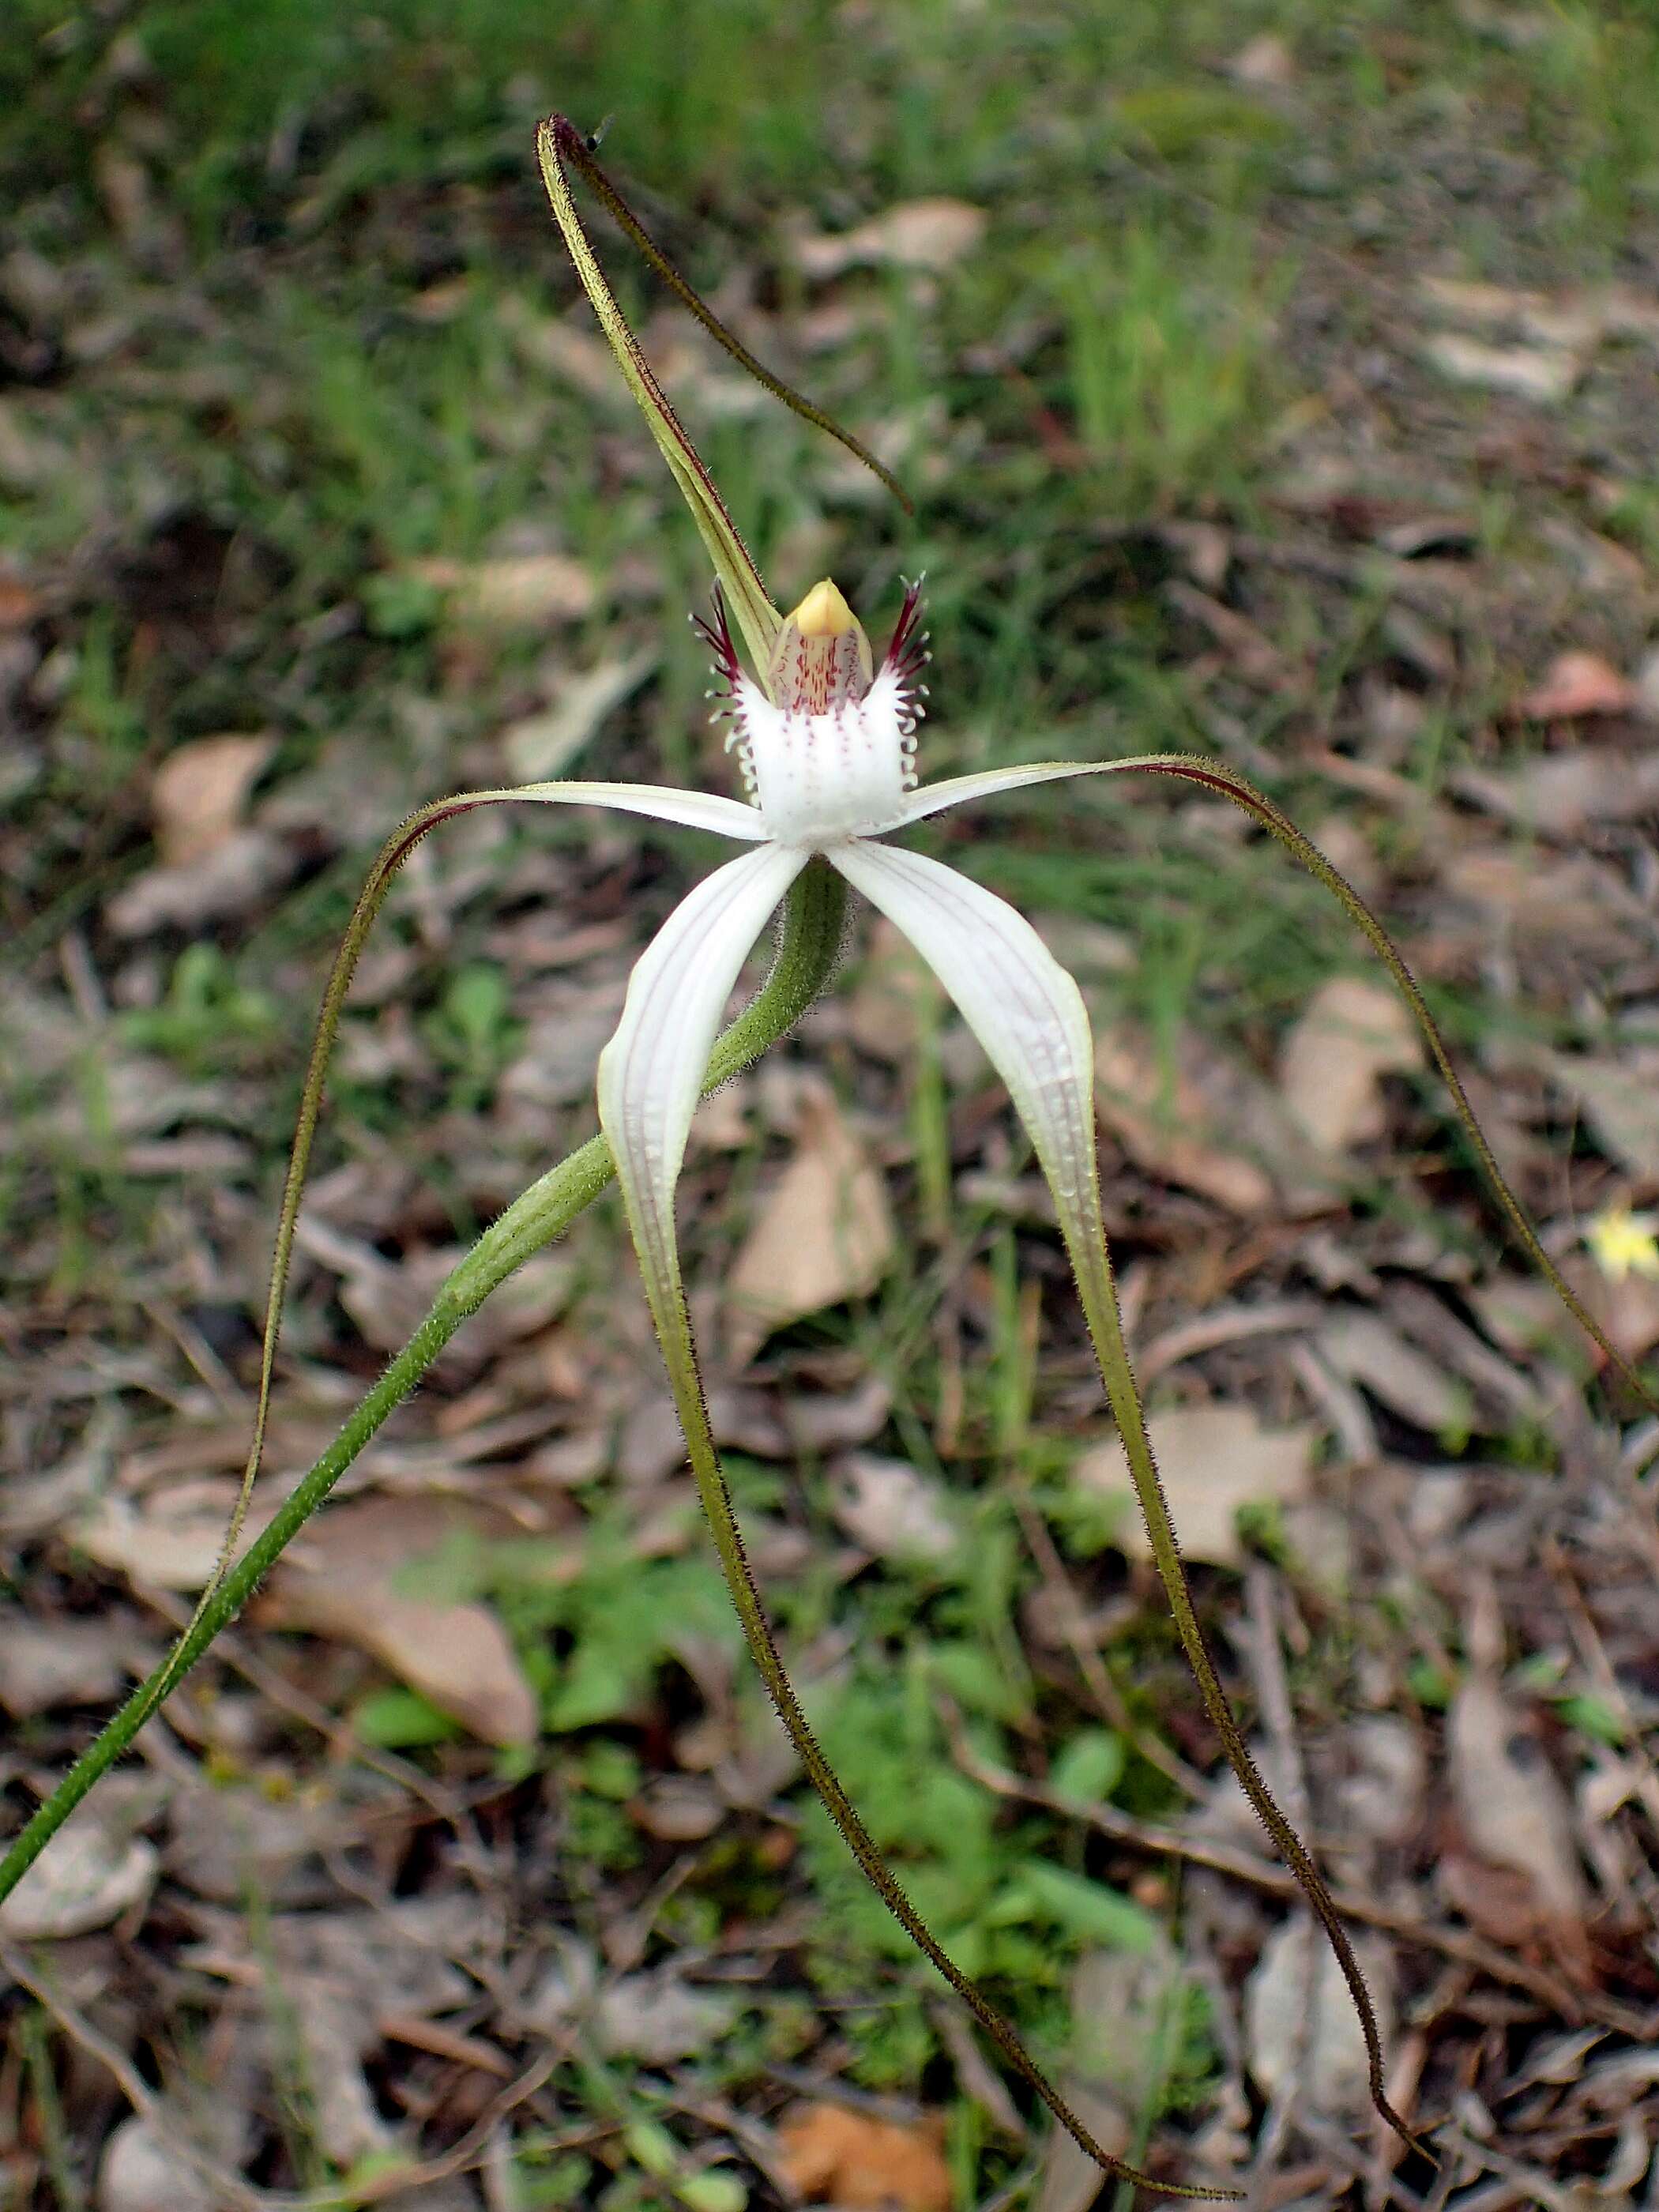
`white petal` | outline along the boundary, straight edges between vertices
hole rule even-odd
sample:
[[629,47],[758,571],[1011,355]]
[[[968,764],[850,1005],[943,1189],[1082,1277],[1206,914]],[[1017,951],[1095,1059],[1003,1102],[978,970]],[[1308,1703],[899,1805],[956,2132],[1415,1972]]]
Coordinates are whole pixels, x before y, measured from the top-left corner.
[[831,863],[908,938],[937,974],[999,1073],[1029,1131],[1065,1224],[1074,1224],[1097,1206],[1092,1100],[1092,1049],[1089,1021],[1079,988],[1023,917],[1002,900],[948,866],[910,851],[855,842],[830,851]]
[[708,830],[746,842],[759,842],[768,836],[767,826],[755,808],[723,794],[643,784],[558,781],[465,794],[466,799],[480,805],[511,799],[598,805],[649,816],[665,822]]
[[1114,772],[1146,764],[1138,757],[1094,763],[1049,763],[989,770],[945,780],[908,793],[884,829],[902,827],[940,811],[984,797],[1028,786],[1081,775]]
[[672,914],[634,968],[619,1027],[599,1058],[598,1081],[599,1116],[616,1160],[618,1180],[653,1309],[677,1292],[678,1272],[673,1229],[673,1199],[691,1121],[724,1006],[757,936],[805,861],[805,854],[769,843],[723,866],[697,885]]

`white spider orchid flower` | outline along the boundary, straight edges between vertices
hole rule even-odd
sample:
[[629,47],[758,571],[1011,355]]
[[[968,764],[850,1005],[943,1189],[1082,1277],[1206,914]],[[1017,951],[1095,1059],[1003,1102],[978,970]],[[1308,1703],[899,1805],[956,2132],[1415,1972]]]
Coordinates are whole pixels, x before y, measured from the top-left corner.
[[[868,641],[838,588],[825,580],[784,620],[763,684],[741,666],[717,595],[714,623],[699,625],[714,650],[719,708],[750,798],[703,814],[704,823],[756,848],[713,872],[668,918],[635,968],[620,1024],[599,1062],[598,1103],[659,1326],[675,1333],[680,1286],[672,1206],[690,1123],[723,1009],[758,933],[810,857],[818,854],[911,940],[961,1011],[1015,1101],[1052,1188],[1070,1245],[1093,1245],[1101,1237],[1094,1141],[1091,1028],[1079,989],[1029,923],[1002,899],[940,862],[877,840],[981,793],[1067,773],[1088,773],[1085,763],[975,775],[916,788],[915,734],[924,696],[919,586],[909,588],[885,657],[874,667]],[[664,794],[669,819],[682,794]]]

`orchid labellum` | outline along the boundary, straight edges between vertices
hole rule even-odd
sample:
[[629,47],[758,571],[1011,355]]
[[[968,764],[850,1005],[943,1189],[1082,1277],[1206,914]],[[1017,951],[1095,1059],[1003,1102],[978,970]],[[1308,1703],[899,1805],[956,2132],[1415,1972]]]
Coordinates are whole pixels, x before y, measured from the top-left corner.
[[[690,891],[635,966],[619,1024],[599,1060],[598,1109],[603,1134],[519,1200],[452,1279],[433,1314],[326,1456],[233,1569],[243,1510],[187,1636],[41,1808],[0,1867],[1,1895],[165,1696],[468,1311],[616,1174],[700,1493],[749,1647],[810,1778],[862,1869],[905,1929],[1080,2146],[1109,2173],[1182,2197],[1236,2193],[1152,2182],[1104,2151],[988,2003],[947,1957],[889,1871],[811,1734],[779,1655],[750,1570],[710,1431],[683,1288],[673,1203],[698,1097],[780,1033],[829,975],[840,935],[842,881],[890,919],[935,971],[1005,1084],[1048,1183],[1085,1318],[1183,1649],[1231,1767],[1332,1942],[1363,2022],[1376,2108],[1407,2143],[1415,2141],[1387,2100],[1382,2048],[1368,1995],[1340,1915],[1311,1858],[1262,1783],[1225,1698],[1192,1606],[1124,1342],[1101,1212],[1089,1017],[1077,984],[1013,908],[958,872],[890,841],[929,816],[1030,786],[1079,776],[1152,772],[1200,785],[1239,805],[1335,895],[1385,963],[1418,1019],[1498,1201],[1522,1245],[1621,1376],[1648,1395],[1561,1279],[1500,1176],[1417,987],[1385,931],[1346,883],[1272,802],[1219,764],[1181,755],[1007,767],[929,784],[918,782],[916,734],[926,696],[920,586],[908,587],[881,660],[836,585],[821,580],[787,617],[774,607],[739,533],[616,303],[573,204],[568,173],[577,170],[690,312],[767,387],[893,481],[865,448],[757,363],[662,257],[570,124],[557,116],[542,125],[538,145],[549,198],[584,288],[698,528],[717,576],[712,618],[699,624],[714,655],[715,699],[746,796],[597,781],[560,781],[465,793],[423,807],[383,849],[336,961],[312,1057],[278,1231],[256,1427],[241,1507],[259,1464],[283,1291],[327,1061],[356,959],[397,869],[427,831],[453,816],[508,800],[609,807],[718,833],[744,848]],[[777,968],[750,1013],[716,1042],[723,1011],[756,940],[781,902],[787,913]]]

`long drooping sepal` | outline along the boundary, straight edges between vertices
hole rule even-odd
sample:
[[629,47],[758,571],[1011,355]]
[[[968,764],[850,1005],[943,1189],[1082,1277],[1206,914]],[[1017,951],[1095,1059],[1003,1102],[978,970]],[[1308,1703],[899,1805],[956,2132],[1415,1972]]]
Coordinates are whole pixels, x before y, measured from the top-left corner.
[[1100,1201],[1094,1121],[1092,1047],[1089,1018],[1077,985],[1020,915],[980,885],[924,855],[878,845],[858,843],[833,855],[842,873],[909,939],[938,975],[1002,1079],[1029,1133],[1053,1195],[1111,1407],[1124,1444],[1158,1570],[1209,1717],[1251,1802],[1328,1933],[1359,2014],[1369,2057],[1371,2094],[1379,2111],[1407,2143],[1415,2142],[1386,2097],[1382,2047],[1372,2007],[1356,1957],[1322,1876],[1262,1780],[1231,1711],[1197,1620],[1147,1433],[1120,1321]]
[[1524,1208],[1507,1183],[1474,1111],[1445,1042],[1410,968],[1386,928],[1349,882],[1276,805],[1236,773],[1198,756],[1152,755],[1096,763],[1053,763],[976,773],[923,787],[908,797],[893,827],[905,826],[951,807],[1033,785],[1087,775],[1136,772],[1165,775],[1192,782],[1224,796],[1268,831],[1336,899],[1383,963],[1420,1029],[1453,1107],[1498,1204],[1522,1249],[1612,1368],[1647,1407],[1659,1412],[1659,1399],[1610,1340],[1547,1253]]
[[[745,860],[729,864],[677,909],[635,969],[621,1027],[600,1060],[601,1122],[610,1138],[648,1300],[705,1514],[749,1649],[807,1775],[865,1875],[918,1948],[964,2000],[1000,2048],[1085,2152],[1108,2172],[1176,2197],[1231,2198],[1237,2192],[1170,2187],[1139,2175],[1105,2153],[1030,2057],[1017,2036],[944,1952],[889,1870],[809,1727],[776,1647],[749,1564],[711,1432],[683,1287],[673,1216],[673,1197],[690,1119],[685,1088],[701,1075],[703,1040],[764,914],[769,883]],[[810,862],[808,882],[829,873],[823,860]]]
[[572,781],[472,792],[432,803],[409,817],[389,838],[377,858],[349,924],[326,985],[307,1066],[279,1216],[263,1333],[260,1370],[249,1453],[220,1556],[191,1625],[200,1620],[215,1600],[240,1539],[263,1456],[283,1306],[296,1224],[330,1061],[346,996],[365,942],[398,871],[422,839],[441,823],[481,807],[515,801],[603,805],[755,842],[766,834],[757,810],[722,795],[642,785]]
[[[859,439],[760,362],[714,313],[662,251],[595,158],[591,143],[566,117],[555,114],[538,126],[538,154],[554,210],[585,286],[630,385],[647,412],[653,433],[679,478],[681,467],[664,441],[665,430],[673,438],[681,464],[693,471],[718,509],[722,531],[730,531],[746,562],[749,556],[703,465],[680,427],[617,306],[574,210],[564,164],[574,167],[661,280],[721,347],[763,387],[798,415],[837,441],[874,474],[908,513],[915,511],[899,481]],[[694,515],[704,529],[704,517],[698,501],[692,500]]]
[[[554,116],[538,127],[538,151],[544,186],[577,273],[616,358],[692,514],[757,670],[765,670],[782,620],[768,597],[759,572],[709,473],[669,402],[613,295],[574,206],[566,163],[577,167],[592,185],[603,177],[581,135],[563,116]],[[626,226],[659,269],[665,265],[636,222],[624,210]],[[623,205],[606,180],[600,194],[615,214]],[[684,284],[676,286],[684,298],[690,292]]]
[[672,1247],[673,1200],[691,1120],[722,1009],[761,928],[807,860],[803,849],[766,844],[717,870],[693,890],[670,916],[634,967],[619,1026],[599,1057],[598,1100],[601,1127],[611,1146],[629,1220],[648,1285],[663,1274]]
[[[210,1590],[172,1651],[106,1725],[9,1845],[0,1866],[0,1899],[4,1899],[86,1795],[125,1751],[168,1692],[236,1616],[270,1567],[395,1408],[408,1396],[458,1328],[525,1261],[558,1236],[608,1185],[615,1170],[606,1140],[597,1135],[535,1182],[492,1224],[442,1285],[425,1320],[356,1408],[327,1451],[286,1497],[263,1532]],[[845,907],[844,886],[829,870],[816,870],[799,878],[787,896],[776,957],[769,975],[750,1006],[716,1041],[704,1086],[710,1091],[750,1065],[794,1024],[829,979],[840,951]]]

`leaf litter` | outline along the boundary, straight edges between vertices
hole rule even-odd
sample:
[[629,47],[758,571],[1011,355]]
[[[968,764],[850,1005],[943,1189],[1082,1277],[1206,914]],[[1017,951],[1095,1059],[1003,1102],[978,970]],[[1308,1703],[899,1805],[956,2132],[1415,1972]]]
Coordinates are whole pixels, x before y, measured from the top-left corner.
[[[802,1874],[799,1806],[728,1667],[663,1660],[625,1722],[550,1736],[542,1728],[581,1635],[550,1591],[586,1587],[626,1485],[633,1579],[696,1558],[677,1449],[616,1267],[586,1228],[510,1326],[491,1307],[316,1529],[309,1615],[273,1576],[264,1608],[156,1731],[155,1790],[88,1805],[33,1935],[114,2050],[220,2051],[257,2027],[228,2168],[297,2181],[270,1956],[307,2029],[320,2142],[341,2162],[464,2144],[501,2077],[474,2061],[532,2064],[524,1999],[580,1945],[582,2003],[548,2008],[555,2038],[609,1984],[608,2064],[700,2112],[687,2136],[751,2176],[753,2203],[797,2142],[817,2202],[951,2201],[933,2106],[970,2080],[943,2041],[905,2045],[902,1978],[854,1951]],[[1455,2106],[1459,2187],[1639,2190],[1659,2122],[1644,1937],[1655,1634],[1641,1430],[1586,1410],[1571,1335],[1438,1164],[1444,1150],[1406,1033],[1326,963],[1273,979],[1219,962],[1155,1023],[1140,898],[1105,901],[1088,981],[1101,1042],[1109,1204],[1133,1326],[1164,1364],[1152,1418],[1229,1680],[1240,1565],[1280,1589],[1296,1662],[1293,1711],[1321,1844],[1348,1882],[1400,1913],[1378,1932],[1422,2115]],[[8,1044],[24,1091],[15,1279],[5,1298],[8,1539],[29,1579],[0,1688],[20,1722],[8,1771],[24,1808],[210,1569],[239,1451],[284,1080],[315,988],[317,872],[374,842],[412,782],[553,770],[626,698],[619,743],[664,728],[678,672],[617,589],[617,645],[581,628],[612,604],[613,576],[510,535],[383,556],[434,644],[406,695],[435,708],[381,713],[387,646],[356,577],[262,602],[124,473],[166,422],[201,420],[126,258],[152,250],[160,168],[105,166],[114,228],[93,253],[8,266],[6,342],[25,368],[0,417],[0,475],[96,489],[90,571],[50,550],[21,563],[5,617],[21,645],[16,771],[52,793],[27,836],[8,827],[7,878],[19,916],[46,908],[106,826],[135,869],[31,956]],[[1157,636],[1163,681],[1223,751],[1307,777],[1431,990],[1491,1010],[1466,1052],[1575,1284],[1637,1349],[1659,1340],[1651,1285],[1608,1280],[1582,1240],[1604,1212],[1658,1201],[1650,1009],[1653,620],[1645,544],[1612,520],[1645,465],[1613,379],[1651,356],[1654,303],[1638,288],[1435,277],[1413,246],[1386,362],[1365,360],[1339,315],[1309,334],[1316,410],[1290,417],[1277,506],[1255,538],[1224,499],[1176,494],[1207,603],[1172,601],[1127,565],[1075,587],[1044,574],[1066,652]],[[833,1066],[833,1107],[804,1107],[775,1163],[763,1111],[695,1154],[700,1296],[729,1258],[714,1226],[729,1190],[757,1237],[795,1174],[816,1210],[809,1238],[777,1214],[712,1376],[718,1431],[751,1496],[769,1589],[811,1644],[813,1693],[830,1706],[870,1646],[913,1701],[919,1682],[970,1704],[1034,1783],[1103,1723],[1078,1659],[1003,1601],[942,1628],[1004,1538],[946,1549],[973,1515],[993,1514],[1020,1379],[997,1365],[999,1237],[1049,1251],[1042,1218],[994,1202],[1018,1176],[1006,1116],[973,1055],[939,1040],[945,1147],[959,1188],[987,1193],[963,1251],[932,1243],[913,1180],[909,1046],[934,1013],[889,945],[811,1019],[810,1056]],[[336,1140],[356,1194],[314,1222],[283,1384],[291,1470],[316,1449],[472,1223],[586,1133],[582,1107],[635,943],[679,881],[672,855],[630,833],[565,846],[459,836],[391,921],[397,963],[348,1018],[374,1049],[343,1079]],[[1134,2004],[1121,1951],[1066,1959],[1079,2075],[1104,2079],[1101,2125],[1148,2127],[1170,2171],[1288,2079],[1297,1940],[1273,1893],[1195,1869],[1176,1917],[1160,1858],[1030,1809],[1061,1873],[1146,1879],[1208,1996],[1196,2107],[1147,2101],[1085,2049],[1082,2032]],[[1139,1566],[1099,1544],[1109,1445],[1063,1300],[1044,1304],[1044,1360],[1024,1419],[1078,1617],[1188,1767],[1208,1767],[1202,1719],[1163,1665]],[[915,325],[945,344],[950,285],[975,282],[1006,228],[970,202],[817,209],[799,233],[834,374],[893,309],[863,269],[899,270]],[[257,1085],[125,1042],[122,1014],[156,1005],[180,939],[289,945],[260,968],[295,1013]],[[60,2076],[82,2160],[112,2207],[221,2198],[142,2117],[123,2121],[94,2060]],[[501,963],[524,1034],[480,1103],[399,1004],[425,1005],[458,954]],[[179,738],[113,792],[95,783],[87,575]],[[532,310],[502,326],[522,362],[514,398],[527,422],[552,373],[583,436],[617,445],[575,325]],[[86,1159],[112,1130],[123,1175],[143,1147],[241,1140],[228,1168],[157,1152],[142,1200],[101,1195],[76,1244]],[[1305,2200],[1345,2201],[1321,2112],[1341,2114],[1346,2014],[1331,2014],[1334,2087],[1287,2127]],[[1054,340],[1005,350],[998,438],[1036,454]],[[568,2075],[526,2109],[556,2135],[588,2129],[591,2197],[626,2163]],[[1017,1635],[1038,1701],[1012,1719],[968,1645]],[[1317,60],[1261,50],[1253,97],[1305,101]],[[1310,709],[1310,634],[1370,641]],[[1346,1575],[1316,1572],[1296,1516],[1338,1510]],[[173,308],[241,343],[196,271],[169,280]],[[1522,539],[1498,554],[1478,520],[1495,480],[1514,495]],[[632,547],[629,592],[683,588],[652,541]],[[1068,858],[1072,828],[1033,815],[1014,831],[1040,858]],[[936,1338],[909,1319],[910,1272],[944,1285]],[[1467,1620],[1472,1560],[1503,1626],[1484,1645]],[[215,407],[270,381],[266,355],[218,377]],[[358,251],[297,239],[288,251],[336,279]],[[1462,350],[1425,375],[1419,307]],[[1086,2181],[1042,2151],[1046,2212]],[[823,1575],[842,1593],[827,1629],[799,1593]],[[1525,1386],[1526,1401],[1484,1378],[1470,1340]],[[271,1905],[270,1947],[244,1909],[251,1875]],[[940,426],[943,465],[995,465]],[[947,1763],[936,1743],[908,1756],[913,1785]],[[29,362],[60,362],[83,420]],[[180,484],[198,481],[189,440],[166,455]],[[787,356],[792,319],[750,310]]]

